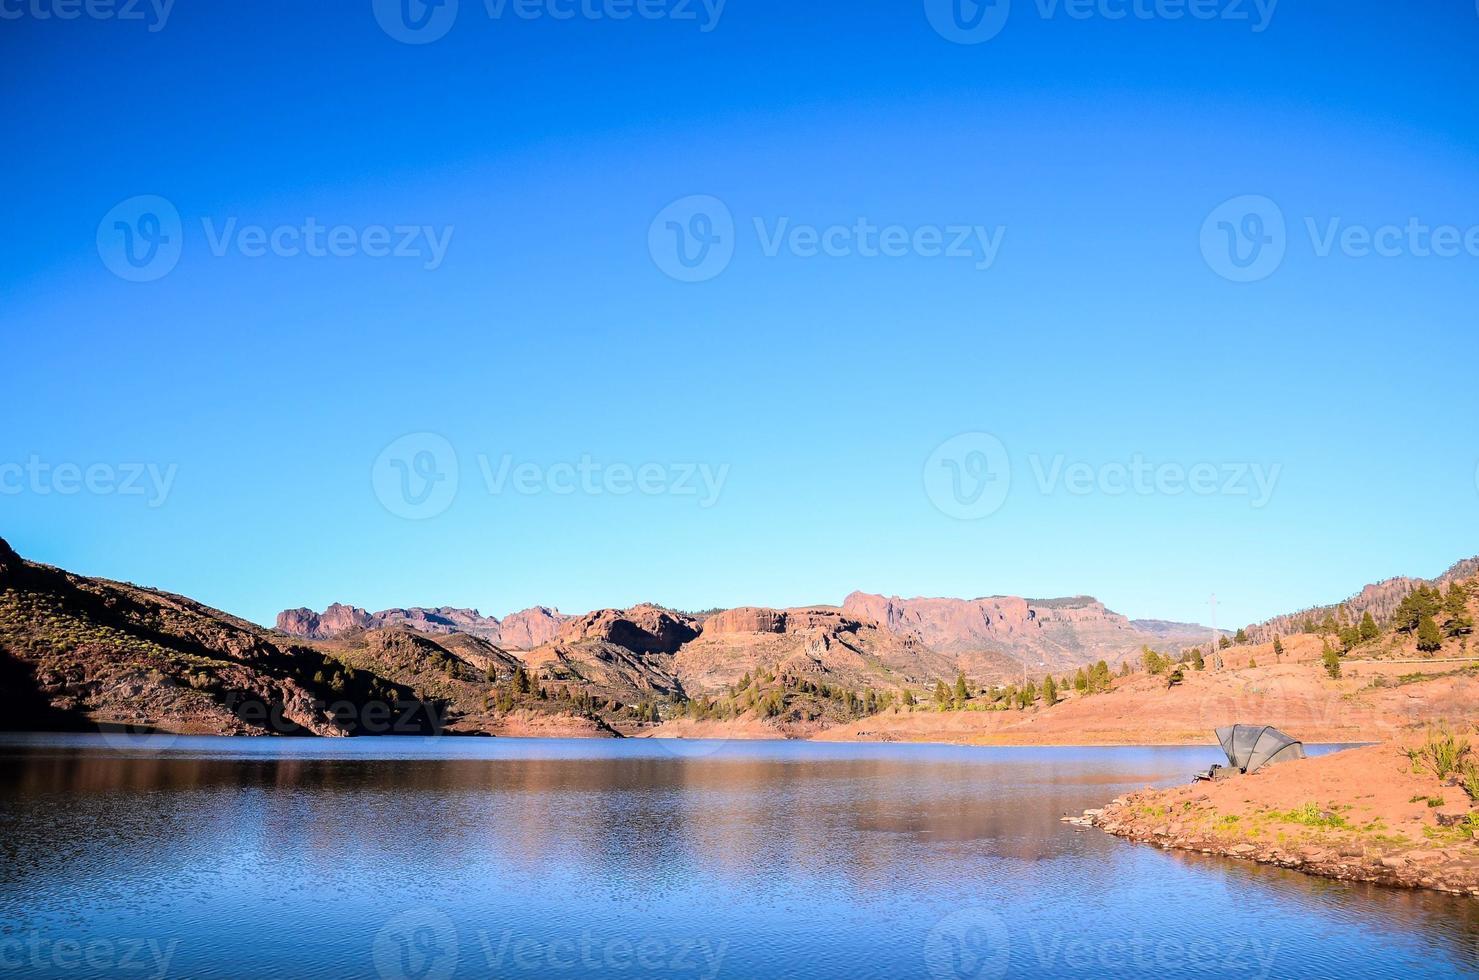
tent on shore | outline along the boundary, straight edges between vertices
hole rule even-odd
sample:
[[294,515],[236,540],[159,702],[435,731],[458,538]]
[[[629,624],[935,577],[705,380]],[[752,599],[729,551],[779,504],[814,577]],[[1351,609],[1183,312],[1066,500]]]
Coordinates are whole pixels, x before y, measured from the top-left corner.
[[1275,763],[1305,758],[1305,753],[1301,742],[1278,730],[1268,726],[1238,724],[1215,729],[1217,738],[1229,762],[1229,767],[1215,766],[1200,778],[1222,778],[1236,774],[1250,774]]

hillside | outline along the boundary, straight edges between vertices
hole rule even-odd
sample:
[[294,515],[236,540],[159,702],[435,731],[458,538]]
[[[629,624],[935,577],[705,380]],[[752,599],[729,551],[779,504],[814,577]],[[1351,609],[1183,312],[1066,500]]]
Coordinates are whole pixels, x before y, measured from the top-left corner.
[[[1354,624],[1257,642],[1219,642],[1220,671],[1209,648],[1189,648],[1176,655],[1157,651],[1123,663],[1118,670],[1052,672],[1051,687],[1042,674],[1001,684],[915,690],[915,704],[885,697],[875,710],[861,710],[819,725],[815,698],[785,674],[757,679],[758,697],[743,688],[719,699],[708,711],[674,720],[662,732],[687,737],[773,737],[775,733],[845,741],[900,740],[994,744],[1145,744],[1211,742],[1213,728],[1242,720],[1271,724],[1310,742],[1357,742],[1404,737],[1415,726],[1437,721],[1479,722],[1479,661],[1469,659],[1472,625],[1479,612],[1479,576],[1453,581],[1441,596],[1422,584],[1395,603],[1392,616],[1363,639]],[[1432,621],[1427,643],[1421,635],[1423,620]]]
[[1357,593],[1342,602],[1312,607],[1247,626],[1244,631],[1252,640],[1271,641],[1273,637],[1306,631],[1310,625],[1324,623],[1328,618],[1357,624],[1368,612],[1379,623],[1389,621],[1403,598],[1419,586],[1445,588],[1454,582],[1472,579],[1479,571],[1479,556],[1459,561],[1435,579],[1396,577],[1365,586]]
[[330,735],[467,733],[616,734],[606,716],[636,727],[635,711],[527,680],[515,691],[523,664],[480,638],[461,634],[433,637],[406,629],[348,630],[334,640],[285,643],[279,635],[184,597],[134,585],[78,575],[23,560],[0,539],[0,690],[6,705],[0,727],[13,730],[101,730],[135,733]]
[[[691,615],[651,604],[566,617],[540,608],[533,620],[559,623],[548,638],[521,649],[491,640],[512,622],[522,642],[540,638],[512,615],[501,620],[458,608],[389,610],[374,615],[346,605],[309,615],[283,614],[306,638],[265,629],[179,596],[25,562],[5,545],[0,553],[0,680],[10,706],[5,727],[59,729],[116,726],[143,731],[343,735],[388,732],[833,738],[1036,743],[1205,741],[1214,726],[1252,717],[1312,740],[1348,741],[1391,736],[1423,718],[1467,718],[1479,698],[1479,682],[1466,662],[1479,582],[1451,573],[1447,591],[1422,583],[1392,599],[1390,582],[1369,588],[1384,615],[1356,620],[1351,603],[1279,637],[1184,645],[1211,632],[1181,624],[1127,620],[1092,599],[901,599],[854,592],[842,606],[744,607]],[[1045,658],[1024,673],[1022,655]]]

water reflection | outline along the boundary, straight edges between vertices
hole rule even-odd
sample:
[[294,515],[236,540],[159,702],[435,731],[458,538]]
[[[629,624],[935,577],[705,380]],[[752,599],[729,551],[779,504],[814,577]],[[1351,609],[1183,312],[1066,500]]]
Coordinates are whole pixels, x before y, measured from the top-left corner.
[[[687,756],[636,743],[433,739],[326,741],[177,739],[162,747],[105,745],[71,736],[0,741],[0,937],[106,937],[157,933],[181,940],[171,967],[179,974],[232,976],[233,954],[249,947],[261,972],[303,976],[377,975],[387,920],[415,909],[441,930],[444,916],[457,943],[459,976],[488,975],[500,938],[534,943],[544,956],[587,933],[593,943],[653,938],[669,953],[695,936],[725,950],[722,976],[931,976],[931,949],[967,909],[1008,934],[1010,973],[1136,975],[1185,943],[1217,947],[1218,975],[1447,975],[1479,965],[1479,914],[1469,900],[1324,881],[1289,872],[1141,847],[1063,825],[1058,818],[1147,783],[1178,781],[1208,761],[1206,749],[990,749],[749,743]],[[1228,923],[1245,921],[1256,908],[1268,965],[1229,946]],[[669,956],[652,969],[573,965],[566,975],[670,975]],[[1113,962],[1107,951],[1140,942],[1146,961]],[[43,961],[27,972],[87,975]]]

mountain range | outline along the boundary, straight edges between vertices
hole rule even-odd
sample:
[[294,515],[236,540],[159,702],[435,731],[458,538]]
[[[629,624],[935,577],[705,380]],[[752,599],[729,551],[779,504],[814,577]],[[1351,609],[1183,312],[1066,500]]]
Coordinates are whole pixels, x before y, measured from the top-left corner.
[[[571,615],[540,605],[499,618],[455,607],[405,607],[372,612],[351,605],[285,610],[271,630],[162,590],[78,575],[23,559],[0,540],[0,690],[8,703],[0,727],[52,729],[122,726],[126,731],[311,734],[421,733],[435,731],[475,734],[623,734],[670,712],[724,701],[729,714],[762,712],[760,679],[809,721],[823,726],[867,695],[907,702],[963,674],[973,688],[1067,674],[1102,660],[1116,666],[1149,646],[1171,653],[1224,635],[1194,624],[1128,619],[1087,595],[1042,601],[1004,595],[974,599],[909,598],[854,591],[839,604],[785,608],[745,607],[690,613],[650,604]],[[1418,579],[1394,579],[1368,588],[1335,609],[1384,617]],[[1249,628],[1270,633],[1311,617],[1313,609]],[[1479,558],[1455,565],[1439,582],[1479,571]]]
[[[1206,626],[1153,620],[1129,620],[1088,595],[1039,601],[1006,595],[973,599],[903,598],[855,591],[839,606],[821,605],[789,609],[744,607],[687,614],[650,603],[630,610],[605,609],[574,617],[540,605],[498,619],[467,608],[433,607],[390,608],[376,612],[335,602],[319,613],[307,608],[284,610],[276,618],[276,631],[303,640],[329,640],[359,631],[403,627],[429,634],[469,634],[511,650],[561,649],[595,639],[630,648],[637,634],[616,624],[651,619],[643,610],[662,610],[684,629],[664,652],[679,655],[685,646],[702,640],[686,660],[702,659],[706,681],[719,685],[732,681],[711,658],[736,666],[735,676],[767,657],[784,660],[800,650],[823,651],[842,639],[861,647],[911,681],[953,678],[959,671],[982,681],[1050,671],[1071,671],[1102,659],[1114,664],[1150,645],[1175,651],[1219,636]],[[600,633],[614,629],[615,639]]]

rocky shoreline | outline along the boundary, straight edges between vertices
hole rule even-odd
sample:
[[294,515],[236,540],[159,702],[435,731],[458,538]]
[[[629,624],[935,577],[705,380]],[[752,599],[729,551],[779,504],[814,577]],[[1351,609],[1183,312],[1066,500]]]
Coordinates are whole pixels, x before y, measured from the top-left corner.
[[[1354,805],[1329,804],[1281,810],[1261,802],[1277,784],[1259,777],[1242,777],[1231,793],[1225,785],[1200,784],[1164,790],[1146,790],[1121,796],[1102,808],[1063,818],[1075,826],[1096,828],[1120,838],[1159,847],[1254,862],[1344,881],[1367,882],[1393,887],[1427,889],[1479,898],[1479,851],[1463,816],[1443,813],[1413,793],[1408,800],[1428,811],[1416,819],[1429,821],[1430,827],[1407,828],[1395,816],[1369,818]],[[1351,793],[1354,800],[1367,800],[1367,793]],[[1409,830],[1417,829],[1416,841]]]

